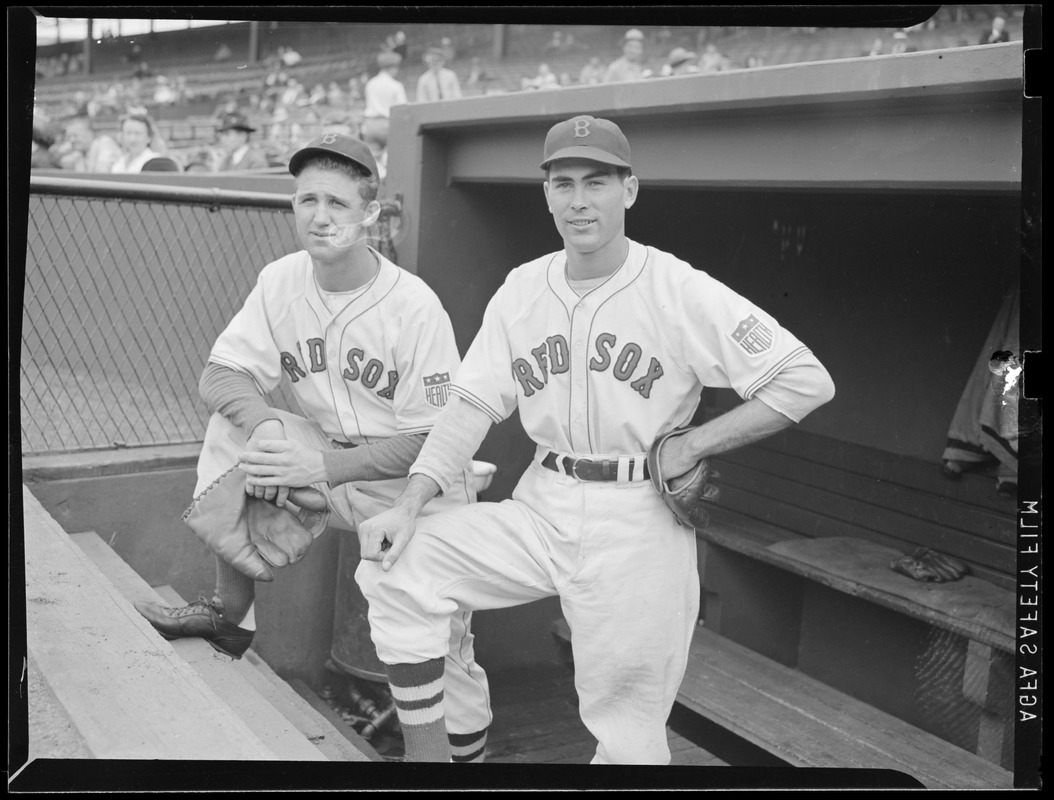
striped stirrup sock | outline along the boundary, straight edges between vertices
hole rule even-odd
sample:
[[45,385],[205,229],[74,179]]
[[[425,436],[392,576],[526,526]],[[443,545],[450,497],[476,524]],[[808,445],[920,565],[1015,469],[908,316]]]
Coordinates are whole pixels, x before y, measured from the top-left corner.
[[485,747],[487,736],[487,729],[469,734],[447,734],[451,747],[452,759],[454,763],[483,763],[485,756]]
[[443,690],[444,658],[437,658],[418,664],[402,664],[386,665],[390,687],[404,738],[406,761],[415,762],[450,762],[451,751],[447,736],[443,707]]

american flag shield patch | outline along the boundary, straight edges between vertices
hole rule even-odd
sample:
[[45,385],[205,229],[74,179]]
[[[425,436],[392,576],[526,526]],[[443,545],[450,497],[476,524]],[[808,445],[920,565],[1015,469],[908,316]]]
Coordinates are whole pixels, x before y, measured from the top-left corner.
[[755,316],[751,315],[739,322],[735,330],[730,335],[731,339],[735,342],[750,356],[756,356],[762,354],[770,349],[773,343],[774,336],[773,331]]
[[423,379],[424,389],[427,402],[434,407],[440,408],[444,406],[450,394],[450,377],[449,373],[437,373],[430,376],[425,376]]

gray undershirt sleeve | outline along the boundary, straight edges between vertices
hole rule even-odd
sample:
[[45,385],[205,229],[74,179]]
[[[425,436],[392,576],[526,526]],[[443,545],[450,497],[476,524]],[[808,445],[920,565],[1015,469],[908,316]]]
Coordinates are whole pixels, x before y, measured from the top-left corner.
[[323,461],[327,472],[329,486],[335,486],[352,481],[370,481],[406,477],[427,438],[427,433],[396,436],[352,448],[328,450],[323,451]]
[[252,377],[247,374],[209,361],[205,367],[199,381],[199,394],[211,412],[220,414],[249,435],[258,424],[268,419],[278,419],[278,415],[266,402]]
[[[335,486],[352,481],[370,481],[406,477],[428,434],[398,435],[366,445],[323,451],[323,462],[326,468],[329,485]],[[262,397],[255,382],[249,375],[216,363],[207,363],[199,383],[200,394],[210,411],[222,415],[249,435],[264,420],[280,418]]]
[[428,437],[419,457],[413,466],[411,473],[421,473],[433,479],[439,486],[441,492],[446,492],[470,462],[482,443],[491,426],[491,419],[486,413],[457,395],[451,395]]

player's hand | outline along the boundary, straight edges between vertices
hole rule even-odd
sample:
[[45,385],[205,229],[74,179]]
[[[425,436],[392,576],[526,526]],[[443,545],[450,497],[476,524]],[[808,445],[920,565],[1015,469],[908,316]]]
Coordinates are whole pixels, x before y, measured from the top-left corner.
[[[274,440],[285,439],[285,428],[279,420],[271,419],[259,423],[253,430],[246,444],[246,452],[259,451],[259,443],[264,440]],[[252,474],[246,473],[246,493],[251,496],[275,502],[280,506],[284,506],[290,486],[258,484]]]
[[686,482],[699,461],[699,457],[695,456],[690,447],[691,433],[681,436],[677,436],[666,440],[661,447],[660,458],[660,464],[663,475],[671,489],[677,489],[679,483]]
[[391,508],[365,521],[358,526],[361,559],[372,561],[381,561],[383,571],[389,571],[405,549],[414,535],[416,528],[416,515],[404,505],[397,504]]
[[254,444],[254,449],[248,449],[240,456],[240,467],[257,488],[274,489],[278,492],[276,503],[283,506],[290,487],[294,488],[312,485],[326,480],[326,473],[321,451],[295,440],[283,439],[259,439]]

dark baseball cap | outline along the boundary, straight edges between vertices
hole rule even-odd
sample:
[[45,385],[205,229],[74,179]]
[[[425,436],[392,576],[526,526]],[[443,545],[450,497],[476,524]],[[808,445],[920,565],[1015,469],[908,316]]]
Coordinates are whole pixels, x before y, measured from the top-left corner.
[[375,158],[366,143],[349,135],[330,132],[317,137],[292,155],[289,164],[289,172],[294,175],[298,174],[305,159],[313,155],[328,155],[348,160],[367,170],[371,177],[378,178],[378,170]]
[[554,160],[575,158],[595,161],[620,167],[630,168],[630,146],[625,136],[616,124],[608,120],[585,115],[581,115],[555,125],[548,131],[543,150],[543,161],[540,166],[544,171]]

